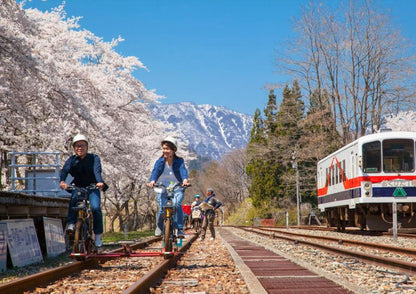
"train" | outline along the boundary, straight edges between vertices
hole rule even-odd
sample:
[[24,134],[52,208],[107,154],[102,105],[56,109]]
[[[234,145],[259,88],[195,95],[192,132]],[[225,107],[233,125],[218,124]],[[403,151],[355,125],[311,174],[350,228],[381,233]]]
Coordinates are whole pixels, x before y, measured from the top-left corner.
[[411,132],[385,130],[372,134],[363,136],[343,147],[319,161],[317,165],[317,186],[318,208],[326,220],[328,226],[335,227],[344,231],[346,226],[358,227],[363,230],[380,231],[388,231],[393,229],[393,224],[397,224],[398,229],[404,231],[411,231],[416,229],[416,187],[415,148],[416,132]]

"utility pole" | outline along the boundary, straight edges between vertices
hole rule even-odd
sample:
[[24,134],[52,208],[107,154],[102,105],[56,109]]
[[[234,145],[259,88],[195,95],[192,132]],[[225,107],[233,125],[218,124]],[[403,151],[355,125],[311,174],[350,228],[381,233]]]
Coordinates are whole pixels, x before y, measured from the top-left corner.
[[299,175],[298,164],[296,156],[296,152],[294,152],[292,156],[292,160],[293,160],[292,164],[292,168],[295,169],[296,173],[296,190],[297,208],[297,225],[299,226],[301,223],[301,212],[300,208],[301,204],[300,194],[299,187]]

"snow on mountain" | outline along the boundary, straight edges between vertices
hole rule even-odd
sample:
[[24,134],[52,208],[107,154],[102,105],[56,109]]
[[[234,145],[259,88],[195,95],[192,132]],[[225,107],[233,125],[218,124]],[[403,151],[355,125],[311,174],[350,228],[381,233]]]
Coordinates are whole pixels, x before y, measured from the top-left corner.
[[226,108],[207,104],[201,105],[197,105],[191,102],[183,102],[172,104],[162,104],[152,105],[150,109],[154,116],[163,122],[169,122],[171,126],[168,131],[172,128],[179,131],[183,140],[188,142],[189,146],[196,154],[218,160],[223,155],[229,151],[235,149],[244,148],[248,142],[252,125],[252,116],[233,111]]

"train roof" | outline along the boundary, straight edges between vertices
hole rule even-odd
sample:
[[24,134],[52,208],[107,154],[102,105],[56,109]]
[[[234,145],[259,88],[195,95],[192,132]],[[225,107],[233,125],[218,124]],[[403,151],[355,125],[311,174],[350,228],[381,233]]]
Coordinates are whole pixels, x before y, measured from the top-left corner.
[[409,139],[415,139],[416,141],[416,132],[404,131],[382,131],[380,132],[363,136],[348,144],[339,149],[320,160],[319,160],[318,164],[321,162],[333,157],[333,155],[358,143],[362,144],[368,142],[374,141],[380,139],[378,140],[389,139],[397,139],[402,138]]

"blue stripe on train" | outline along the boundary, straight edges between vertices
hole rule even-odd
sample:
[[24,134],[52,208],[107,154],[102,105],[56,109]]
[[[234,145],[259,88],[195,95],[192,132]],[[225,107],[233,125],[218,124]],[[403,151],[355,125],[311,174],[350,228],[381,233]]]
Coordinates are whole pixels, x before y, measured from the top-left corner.
[[[349,190],[336,193],[324,196],[318,198],[318,204],[322,204],[329,203],[337,201],[346,200],[361,197],[360,192],[361,188],[357,188],[355,189]],[[394,187],[381,187],[379,188],[373,188],[373,197],[393,197],[393,193],[398,188]],[[416,187],[402,187],[405,191],[408,197],[416,197]]]

